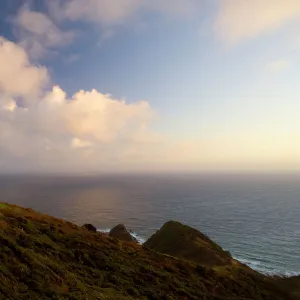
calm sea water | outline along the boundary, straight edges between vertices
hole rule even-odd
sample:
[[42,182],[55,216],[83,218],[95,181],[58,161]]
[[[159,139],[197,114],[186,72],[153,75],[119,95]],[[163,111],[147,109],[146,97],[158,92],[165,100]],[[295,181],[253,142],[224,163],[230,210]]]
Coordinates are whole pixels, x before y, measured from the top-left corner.
[[171,219],[180,221],[196,228],[207,234],[235,257],[262,272],[276,274],[300,274],[300,176],[292,175],[288,176],[210,175],[118,175],[97,177],[71,178],[63,177],[42,177],[0,176],[0,200],[32,208],[41,212],[72,221],[78,224],[91,223],[100,229],[110,228],[119,223],[123,223],[145,240],[167,221]]

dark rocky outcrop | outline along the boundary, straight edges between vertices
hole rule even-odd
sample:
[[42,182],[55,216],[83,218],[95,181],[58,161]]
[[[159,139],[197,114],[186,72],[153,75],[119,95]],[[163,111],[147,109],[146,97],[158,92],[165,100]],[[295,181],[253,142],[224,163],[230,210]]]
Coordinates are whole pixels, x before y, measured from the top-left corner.
[[137,243],[137,241],[130,233],[123,224],[119,224],[110,230],[109,235],[111,237],[113,237],[123,241],[129,242],[133,242]]
[[91,224],[85,224],[81,227],[88,230],[89,231],[93,232],[97,232],[97,228]]
[[197,230],[186,225],[174,221],[170,221],[163,225],[163,227],[154,234],[144,245],[146,247],[156,251],[188,260],[207,266],[222,266],[231,265],[234,261],[229,252],[225,251],[218,245],[205,235]]

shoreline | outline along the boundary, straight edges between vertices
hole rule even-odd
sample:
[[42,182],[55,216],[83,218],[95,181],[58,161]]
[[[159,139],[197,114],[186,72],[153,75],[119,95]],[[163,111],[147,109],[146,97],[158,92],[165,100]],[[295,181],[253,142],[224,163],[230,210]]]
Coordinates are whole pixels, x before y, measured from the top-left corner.
[[[246,265],[252,269],[266,276],[270,276],[271,277],[276,276],[284,278],[292,278],[290,277],[300,276],[300,271],[287,271],[275,269],[270,266],[266,265],[259,261],[240,257],[236,256],[233,256],[233,258],[242,263]],[[135,238],[136,238],[139,244],[142,245],[146,242],[147,238],[145,238],[141,236],[137,233],[132,231],[130,231],[131,235]],[[105,228],[107,229],[97,229],[97,232],[99,232],[107,236],[110,230],[111,229]]]

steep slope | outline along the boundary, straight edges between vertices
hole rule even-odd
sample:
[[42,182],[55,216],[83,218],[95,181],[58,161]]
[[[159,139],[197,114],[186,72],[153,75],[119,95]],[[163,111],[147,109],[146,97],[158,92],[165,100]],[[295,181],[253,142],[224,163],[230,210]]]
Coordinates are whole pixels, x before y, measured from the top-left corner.
[[212,299],[216,300],[227,299],[250,299],[283,300],[293,299],[288,294],[281,290],[268,278],[255,272],[250,272],[237,266],[221,267],[215,270],[207,268],[195,263],[186,262],[176,258],[160,254],[136,244],[124,242],[88,230],[67,222],[12,205],[0,203],[0,299],[11,300],[63,299],[84,300],[104,299],[109,300],[157,299],[162,300]]
[[159,252],[174,256],[212,267],[213,266],[224,266],[233,264],[234,262],[229,252],[225,251],[218,245],[202,233],[195,229],[174,221],[169,221],[148,240],[144,245],[149,248]]
[[294,277],[278,278],[277,279],[277,284],[281,286],[281,288],[286,290],[290,292],[290,294],[294,296],[295,299],[300,299],[300,276],[292,276]]

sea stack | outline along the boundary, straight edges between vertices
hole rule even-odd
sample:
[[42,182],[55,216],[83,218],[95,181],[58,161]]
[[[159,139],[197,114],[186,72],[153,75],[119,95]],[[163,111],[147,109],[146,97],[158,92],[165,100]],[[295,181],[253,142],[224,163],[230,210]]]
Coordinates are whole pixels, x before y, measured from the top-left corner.
[[111,229],[110,233],[109,231],[109,236],[112,237],[116,238],[123,241],[129,242],[133,242],[137,243],[137,241],[130,233],[123,224],[120,224]]

